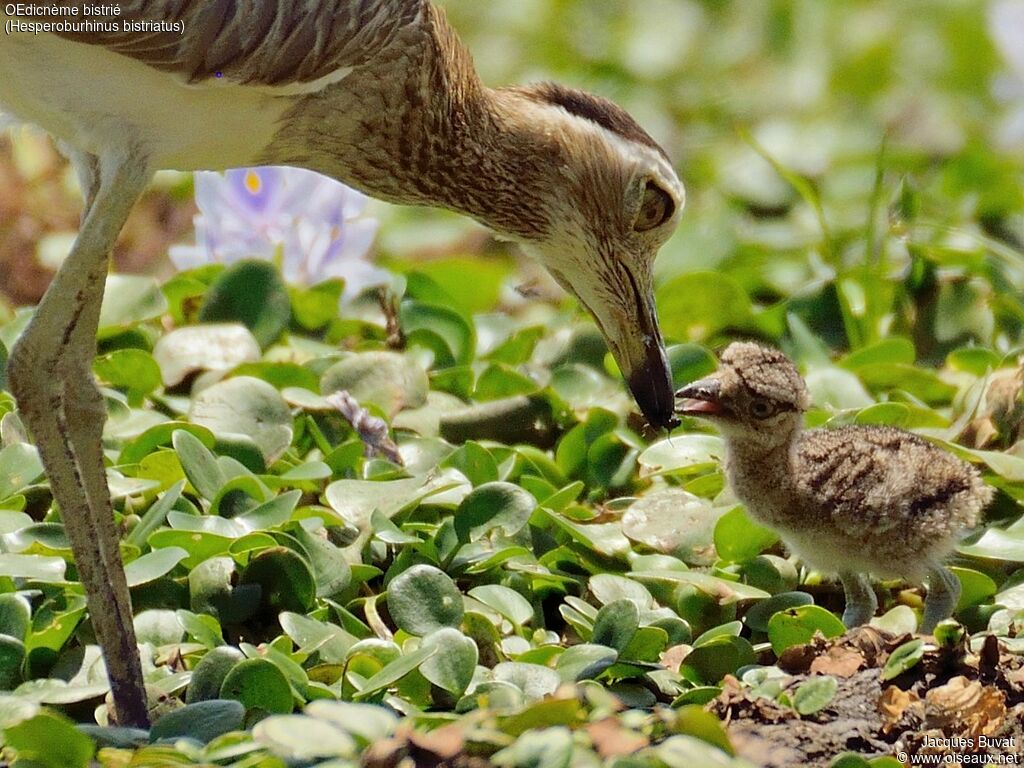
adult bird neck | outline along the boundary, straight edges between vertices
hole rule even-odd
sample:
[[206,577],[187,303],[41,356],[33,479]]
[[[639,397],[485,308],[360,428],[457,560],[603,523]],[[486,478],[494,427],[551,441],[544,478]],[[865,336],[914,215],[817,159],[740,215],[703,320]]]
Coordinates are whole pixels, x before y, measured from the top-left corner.
[[441,10],[426,2],[419,17],[398,33],[391,45],[338,82],[320,92],[296,99],[261,162],[297,165],[332,176],[379,199],[401,204],[445,207],[468,215],[502,233],[525,241],[542,237],[549,228],[539,194],[558,154],[558,143],[530,118],[528,102],[513,91],[489,89],[481,83],[468,50],[460,43]]

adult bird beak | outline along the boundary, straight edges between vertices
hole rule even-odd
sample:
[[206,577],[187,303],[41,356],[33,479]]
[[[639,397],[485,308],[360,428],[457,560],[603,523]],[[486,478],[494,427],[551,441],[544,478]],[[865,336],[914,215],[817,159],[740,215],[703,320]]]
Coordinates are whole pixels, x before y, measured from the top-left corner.
[[599,321],[629,388],[643,415],[652,426],[671,429],[680,423],[674,412],[673,384],[662,337],[654,309],[653,295],[640,293],[635,283],[631,286],[636,293],[637,315],[623,318],[618,328],[608,328],[605,322]]
[[693,382],[674,393],[676,397],[683,400],[674,412],[686,415],[705,416],[714,415],[722,413],[722,408],[720,400],[721,388],[721,382],[714,378],[707,378]]

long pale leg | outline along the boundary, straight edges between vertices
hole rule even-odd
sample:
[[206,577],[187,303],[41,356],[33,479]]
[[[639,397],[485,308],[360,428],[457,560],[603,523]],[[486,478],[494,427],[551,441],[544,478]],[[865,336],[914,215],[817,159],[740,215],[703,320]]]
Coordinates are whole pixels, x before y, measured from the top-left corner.
[[845,626],[850,628],[867,623],[874,615],[877,609],[877,598],[869,580],[866,575],[849,572],[839,574],[845,592],[846,604],[842,619]]
[[949,569],[943,566],[936,566],[929,571],[928,592],[925,600],[923,617],[920,629],[921,633],[931,633],[939,622],[951,616],[960,598],[961,588],[959,580]]
[[106,479],[101,440],[106,411],[92,374],[96,332],[111,249],[131,209],[151,176],[143,159],[128,155],[92,163],[99,175],[86,193],[87,207],[79,234],[69,255],[11,353],[8,365],[9,381],[25,423],[32,431],[61,513],[87,599],[91,620],[103,652],[119,723],[148,728],[147,702],[133,623],[133,618]]

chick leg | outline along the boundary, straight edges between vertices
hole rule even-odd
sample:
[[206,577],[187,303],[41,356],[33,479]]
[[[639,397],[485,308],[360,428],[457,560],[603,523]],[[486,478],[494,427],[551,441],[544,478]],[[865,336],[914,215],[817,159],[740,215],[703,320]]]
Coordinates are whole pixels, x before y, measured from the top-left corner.
[[101,435],[106,415],[105,405],[92,377],[95,337],[106,278],[109,254],[129,212],[150,178],[145,161],[130,154],[91,162],[96,175],[86,189],[88,208],[73,248],[13,350],[8,364],[9,382],[23,418],[35,439],[73,550],[78,574],[87,596],[90,617],[104,656],[120,724],[148,727],[147,704],[127,587],[103,462]]
[[844,572],[839,574],[845,592],[846,604],[842,619],[845,626],[850,628],[867,623],[874,615],[877,609],[877,599],[868,577],[862,574],[850,572]]
[[960,598],[961,586],[958,578],[947,567],[939,565],[933,568],[929,573],[928,588],[920,630],[923,633],[931,633],[939,621],[951,616]]

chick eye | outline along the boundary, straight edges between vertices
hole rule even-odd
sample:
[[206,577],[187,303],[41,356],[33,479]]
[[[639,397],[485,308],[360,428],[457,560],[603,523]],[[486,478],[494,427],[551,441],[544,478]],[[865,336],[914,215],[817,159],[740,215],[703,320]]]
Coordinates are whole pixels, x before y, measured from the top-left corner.
[[774,409],[771,403],[766,400],[759,400],[761,399],[752,401],[749,409],[751,414],[756,418],[761,419],[766,419],[774,413]]
[[634,228],[637,232],[645,232],[661,225],[671,217],[674,211],[674,203],[670,195],[664,190],[652,182],[648,182],[644,192],[640,209]]

